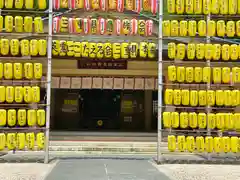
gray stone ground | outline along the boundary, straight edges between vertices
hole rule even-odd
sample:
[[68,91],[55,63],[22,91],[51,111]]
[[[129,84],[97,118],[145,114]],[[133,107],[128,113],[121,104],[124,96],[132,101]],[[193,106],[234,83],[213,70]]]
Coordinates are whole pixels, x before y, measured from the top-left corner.
[[[18,163],[21,162],[33,162],[37,160],[41,161],[43,157],[42,153],[32,152],[19,152],[15,154],[10,153],[3,158],[2,161],[11,162],[18,162],[16,163],[2,163],[2,167],[6,167],[7,171],[2,171],[0,165],[0,174],[2,174],[5,180],[9,177],[24,177],[24,179],[33,180],[44,180],[42,179],[51,180],[158,180],[159,178],[162,180],[169,180],[169,178],[159,171],[156,167],[152,165],[152,155],[85,155],[75,152],[67,152],[51,153],[49,165],[38,163]],[[16,170],[11,169],[11,166],[15,168]]]
[[142,159],[137,160],[115,159],[70,159],[68,160],[60,160],[56,166],[46,179],[47,180],[160,180],[158,179],[165,180],[170,180],[164,174],[157,170],[157,168],[152,165],[148,160]]
[[54,167],[55,165],[54,163],[50,164],[44,164],[34,163],[36,164],[30,163],[4,163],[0,164],[0,180],[44,180],[47,175],[49,174]]
[[[127,155],[105,154],[94,155],[92,154],[85,154],[77,152],[52,152],[50,155],[50,164],[35,163],[37,158],[40,163],[43,158],[43,153],[37,152],[19,152],[15,154],[9,153],[0,159],[0,180],[77,180],[240,180],[240,176],[239,165],[225,165],[193,164],[177,164],[179,163],[172,164],[156,165],[152,159],[153,155]],[[168,155],[164,158],[173,159],[177,159],[202,160],[202,157],[194,155],[176,155]]]

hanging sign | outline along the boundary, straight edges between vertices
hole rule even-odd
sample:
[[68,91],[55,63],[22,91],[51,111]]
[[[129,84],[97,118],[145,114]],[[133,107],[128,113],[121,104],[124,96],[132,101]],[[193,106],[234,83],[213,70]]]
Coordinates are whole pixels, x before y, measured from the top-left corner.
[[144,78],[135,78],[134,89],[141,90],[145,89],[144,88]]
[[154,80],[154,78],[146,78],[145,81],[145,90],[153,90],[155,85]]
[[98,60],[85,59],[83,60],[79,60],[78,63],[78,68],[81,69],[127,69],[127,61],[125,60],[113,60],[109,59],[111,60],[106,59]]
[[63,111],[61,112],[70,113],[78,113],[79,111],[79,94],[77,93],[68,93],[64,98],[61,109]]
[[69,77],[61,77],[60,84],[60,88],[67,89],[69,89],[71,84],[71,78]]
[[82,81],[81,77],[73,77],[75,78],[71,78],[71,89],[80,89],[81,87]]
[[83,77],[82,80],[82,89],[91,89],[92,87],[92,78],[90,77]]
[[114,88],[112,89],[123,89],[124,81],[124,79],[122,78],[114,78]]
[[112,89],[113,87],[113,78],[104,78],[103,81],[103,89]]
[[133,89],[134,87],[134,78],[125,78],[124,83],[124,89]]
[[95,89],[102,89],[103,81],[104,80],[100,77],[96,77],[98,78],[93,78],[92,88]]
[[52,88],[59,88],[60,82],[60,77],[52,77]]

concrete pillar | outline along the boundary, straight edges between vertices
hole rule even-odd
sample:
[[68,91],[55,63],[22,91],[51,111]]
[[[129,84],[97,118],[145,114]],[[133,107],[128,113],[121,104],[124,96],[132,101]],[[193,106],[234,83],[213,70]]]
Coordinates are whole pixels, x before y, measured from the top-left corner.
[[152,120],[153,107],[152,100],[152,91],[150,90],[145,90],[144,93],[144,104],[145,120],[145,130],[147,131],[151,131],[152,127],[151,128]]

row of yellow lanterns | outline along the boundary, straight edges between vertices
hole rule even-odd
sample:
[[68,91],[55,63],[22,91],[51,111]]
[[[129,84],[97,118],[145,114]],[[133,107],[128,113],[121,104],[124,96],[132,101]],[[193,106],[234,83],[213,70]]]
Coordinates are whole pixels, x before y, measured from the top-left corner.
[[11,0],[1,0],[0,3],[0,9],[10,9],[23,10],[21,9],[31,10],[36,9],[41,10],[45,10],[47,7],[47,0],[19,0],[15,1]]
[[224,20],[216,20],[218,21],[212,20],[207,20],[209,21],[201,20],[198,21],[194,20],[188,20],[190,21],[184,20],[179,21],[177,20],[167,20],[163,21],[163,36],[190,36],[194,37],[198,35],[201,36],[217,36],[222,37],[226,36],[229,37],[240,36],[240,21],[234,21],[230,20],[225,22]]
[[4,109],[0,109],[0,126],[11,126],[9,127],[18,126],[35,126],[44,126],[46,122],[45,114],[45,110],[44,109],[40,109],[36,110],[32,109],[26,110],[28,109],[17,109],[19,110],[11,109],[6,110]]
[[10,39],[12,40],[6,39],[1,39],[0,42],[1,45],[0,52],[1,55],[4,56],[10,55],[15,56],[21,55],[22,56],[46,56],[47,52],[47,41],[43,39],[38,40],[36,39],[29,40],[25,39],[20,40],[20,41],[17,39]]
[[167,0],[167,12],[173,14],[203,14],[208,15],[210,12],[210,14],[214,14],[227,15],[227,14],[232,15],[240,14],[240,4],[238,0],[220,0],[222,1],[216,0],[211,0],[213,1],[205,0],[187,0],[189,1],[181,0]]
[[4,28],[4,32],[10,33],[12,32],[21,33],[33,33],[31,32],[39,33],[43,33],[44,31],[44,23],[42,17],[34,17],[34,18],[31,16],[17,16],[13,17],[13,16],[8,15],[4,17],[2,16],[0,16],[0,33],[1,31],[2,33]]
[[191,67],[177,66],[171,65],[173,66],[168,66],[168,79],[169,81],[183,83],[183,82],[190,83],[196,82],[197,83],[202,83],[200,82],[209,83],[211,82],[216,83],[239,83],[240,81],[240,68],[238,67],[231,67],[233,68],[227,67]]
[[239,150],[238,146],[240,138],[236,137],[227,137],[229,136],[218,137],[206,136],[208,137],[197,136],[196,138],[192,136],[186,136],[188,137],[183,136],[179,136],[169,135],[168,138],[168,150],[172,152],[176,151],[177,150],[181,152],[187,152],[185,151],[192,152],[197,152],[201,153],[205,152],[210,153],[216,152],[214,153],[228,153],[230,152],[235,153],[239,152]]
[[38,86],[0,86],[0,103],[5,103],[3,102],[10,103],[23,103],[21,102],[30,103],[39,103],[40,101],[40,87]]
[[[53,40],[52,48],[52,52],[53,56],[65,56],[74,57],[97,58],[99,59],[104,58],[112,58],[117,59],[122,58],[124,59],[141,57],[139,58],[152,58],[156,57],[156,47],[157,49],[156,43],[149,42],[143,42],[137,43],[133,42],[127,43],[104,43],[98,42],[100,43],[90,42],[80,42],[60,40]],[[1,39],[0,42],[1,46],[0,51],[1,55],[5,56],[9,55],[16,56],[20,55],[23,56],[46,56],[47,52],[47,41],[43,39],[38,40],[34,39],[30,40],[24,39],[20,41],[17,39],[10,39],[12,40],[5,39]]]
[[214,105],[221,106],[236,106],[240,105],[240,94],[239,90],[198,90],[178,89],[165,89],[164,101],[166,105],[174,105],[179,106],[177,105],[189,106],[189,105],[194,107],[197,106],[208,106],[206,105],[212,106],[216,106]]
[[42,77],[43,72],[42,65],[41,63],[0,63],[0,79],[4,78],[4,79],[8,80],[12,79],[19,80],[24,78],[29,80],[34,79],[41,79]]
[[79,42],[60,40],[54,40],[53,43],[53,47],[52,52],[53,56],[66,56],[73,57],[96,58],[100,59],[105,58],[111,58],[116,59],[123,58],[121,59],[136,58],[138,57],[143,58],[152,58],[156,57],[156,44],[151,42],[147,43],[148,42],[142,42],[138,43],[134,42],[126,43],[127,42],[121,43],[104,43],[98,42],[100,43],[90,42]]
[[168,44],[168,56],[170,59],[174,59],[183,60],[186,58],[189,60],[195,60],[193,59],[201,60],[205,60],[203,59],[210,60],[216,60],[231,61],[229,60],[235,61],[239,59],[240,55],[240,46],[236,44],[230,44],[232,45],[226,44],[217,44],[191,43],[185,44],[181,43],[177,44],[172,42]]
[[200,112],[202,113],[190,112],[180,112],[182,113],[176,112],[163,112],[163,124],[164,128],[183,128],[181,129],[190,128],[195,129],[197,128],[204,129],[206,128],[226,130],[240,130],[240,113],[206,113]]
[[23,150],[27,149],[30,150],[34,150],[36,145],[38,150],[40,150],[44,148],[45,140],[45,136],[43,132],[36,133],[36,134],[33,132],[24,133],[18,132],[20,133],[0,133],[0,150],[13,150],[17,149],[18,150]]

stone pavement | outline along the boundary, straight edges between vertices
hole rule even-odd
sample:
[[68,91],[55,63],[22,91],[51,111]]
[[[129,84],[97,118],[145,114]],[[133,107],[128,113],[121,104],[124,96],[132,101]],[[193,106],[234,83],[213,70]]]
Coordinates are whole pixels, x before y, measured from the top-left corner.
[[148,161],[150,160],[142,159],[129,160],[123,159],[67,159],[65,160],[60,160],[53,170],[48,176],[45,180],[169,180],[169,178],[159,171]]
[[[11,174],[11,168],[9,168],[7,174],[2,174],[5,176],[12,177],[17,174],[21,177],[31,180],[43,180],[44,177],[47,180],[129,180],[170,180],[163,173],[159,172],[157,168],[152,165],[152,155],[103,155],[105,154],[97,155],[85,155],[81,153],[77,152],[51,152],[50,157],[50,164],[48,165],[36,163],[28,164],[30,163],[22,164],[15,164],[11,163],[8,167],[9,167],[13,164],[16,169],[20,169],[16,172],[13,170]],[[43,153],[37,152],[18,152],[15,154],[10,153],[1,158],[13,163],[13,160],[17,160],[20,162],[34,162],[34,160],[43,158]],[[22,166],[25,168],[18,168],[18,166]]]
[[[219,165],[197,164],[168,164],[158,165],[152,160],[154,156],[152,155],[128,155],[124,154],[120,155],[112,154],[91,154],[85,154],[81,152],[50,152],[50,164],[30,163],[25,162],[36,162],[36,159],[43,159],[43,153],[39,152],[18,152],[15,154],[10,153],[2,157],[5,161],[10,162],[18,161],[23,163],[0,163],[0,180],[69,180],[144,180],[227,180],[240,180],[240,173],[238,165]],[[176,158],[181,159],[199,159],[203,158],[193,155],[167,155],[167,158],[171,159]]]
[[51,171],[55,165],[55,163],[48,164],[32,163],[0,163],[0,180],[44,180],[45,178]]
[[240,176],[239,165],[216,165],[196,164],[169,164],[167,165],[161,165],[157,166],[158,169],[172,180],[240,180]]

